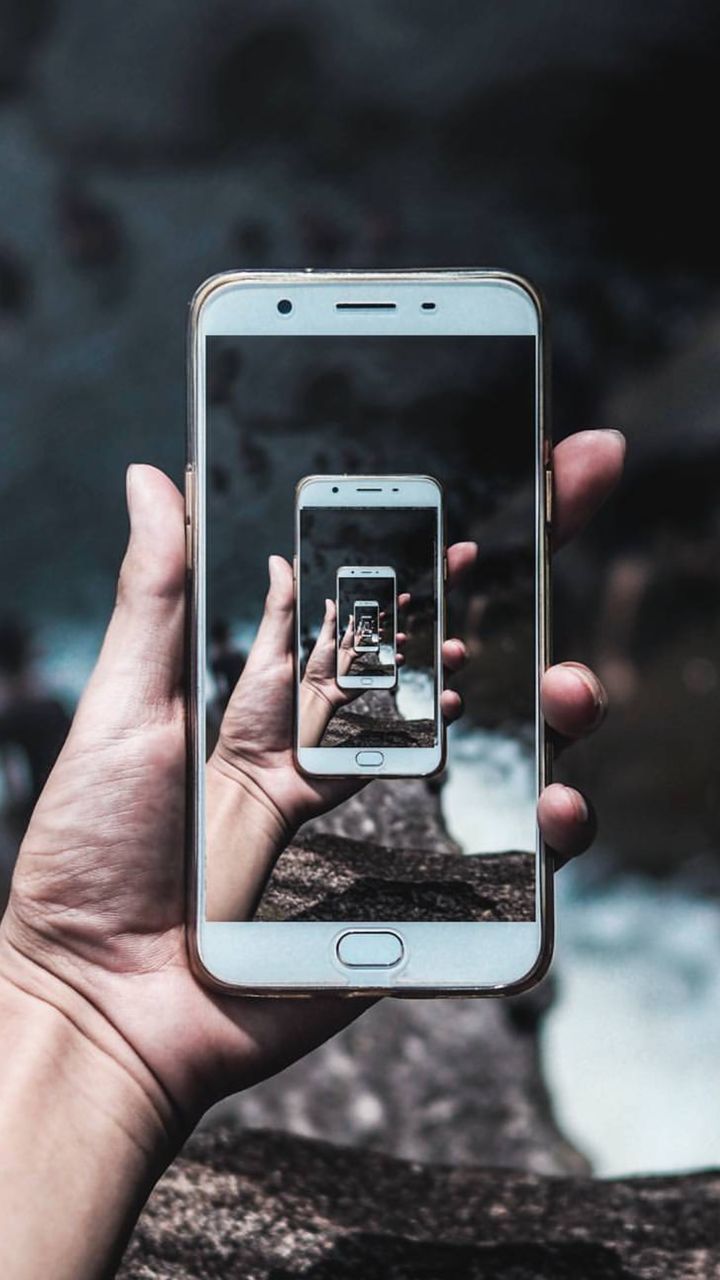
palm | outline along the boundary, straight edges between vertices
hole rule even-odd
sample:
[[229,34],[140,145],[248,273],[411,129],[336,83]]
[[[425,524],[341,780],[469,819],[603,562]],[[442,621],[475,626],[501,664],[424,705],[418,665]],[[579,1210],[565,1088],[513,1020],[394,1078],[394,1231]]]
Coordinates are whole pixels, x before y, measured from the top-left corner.
[[[120,599],[95,672],[78,709],[70,735],[34,813],[20,853],[10,901],[0,932],[3,970],[28,989],[54,992],[58,982],[82,999],[131,1046],[165,1088],[182,1115],[195,1115],[199,1100],[245,1084],[292,1059],[355,1014],[340,1001],[322,1001],[300,1021],[283,1002],[245,1002],[215,995],[197,982],[188,964],[185,923],[184,872],[185,740],[182,677],[183,532],[179,497],[165,478],[147,469],[166,521],[176,519],[175,538],[168,541],[166,561],[156,566],[161,584],[143,580],[139,589],[149,596],[143,638],[136,600]],[[165,651],[157,659],[157,627],[165,630]],[[149,676],[138,680],[140,662]]]
[[260,790],[278,813],[286,828],[294,829],[310,817],[336,806],[364,786],[363,780],[311,780],[300,773],[295,760],[292,737],[294,688],[293,629],[294,598],[291,567],[279,557],[273,557],[271,586],[262,623],[242,675],[234,691],[224,715],[217,745],[209,764],[244,782],[249,779],[254,787]]
[[[196,981],[188,963],[184,917],[184,864],[185,753],[183,704],[184,520],[182,499],[168,479],[150,467],[138,467],[131,488],[132,537],[122,572],[118,603],[95,671],[80,705],[68,739],[36,809],[20,852],[8,908],[0,926],[0,976],[46,1003],[57,1006],[120,1063],[135,1057],[169,1096],[179,1124],[190,1124],[213,1098],[272,1073],[336,1031],[359,1012],[359,1003],[329,997],[303,1001],[251,1001],[214,995]],[[285,641],[281,668],[275,658],[256,668],[256,699],[248,679],[237,717],[228,721],[228,738],[258,776],[265,763],[279,796],[288,795],[302,806],[333,803],[336,783],[312,784],[296,772],[288,735],[292,674]],[[612,488],[622,468],[622,451],[607,433],[584,433],[565,442],[556,453],[557,519],[566,535],[577,530]],[[586,731],[592,720],[575,680],[562,679],[557,667],[550,720],[557,732],[571,735]],[[578,853],[586,832],[561,798],[544,795],[539,821],[555,849]],[[264,698],[271,671],[276,703]]]
[[[311,779],[301,772],[296,763],[293,739],[293,707],[295,674],[293,645],[294,623],[294,592],[291,566],[280,556],[270,557],[270,582],[263,618],[244,669],[227,705],[215,749],[207,765],[249,789],[266,803],[286,831],[294,831],[300,824],[337,806],[368,784],[361,778]],[[337,645],[335,604],[329,599],[319,634],[311,652],[300,687],[300,719],[305,723],[311,719],[316,727],[311,736],[316,746],[334,713],[358,697],[363,690],[341,690],[336,681]],[[353,659],[352,634],[349,626],[339,649],[349,668]],[[446,700],[442,708],[448,721],[458,715],[455,704]],[[409,604],[409,593],[398,596],[398,607]],[[397,636],[398,647],[402,647],[404,635]],[[395,658],[400,665],[403,657],[399,652]]]

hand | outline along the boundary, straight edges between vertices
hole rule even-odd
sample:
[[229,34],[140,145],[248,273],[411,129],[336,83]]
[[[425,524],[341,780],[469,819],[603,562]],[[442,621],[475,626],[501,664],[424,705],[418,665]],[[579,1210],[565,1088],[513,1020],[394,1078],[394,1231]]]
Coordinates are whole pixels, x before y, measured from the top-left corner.
[[[344,687],[339,684],[339,679],[349,674],[356,658],[354,621],[351,614],[338,646],[336,631],[337,610],[334,600],[326,597],[323,621],[315,643],[310,653],[301,685],[301,746],[319,745],[328,721],[337,710],[353,701],[365,691],[361,688]],[[397,632],[395,638],[396,644],[395,663],[398,668],[404,664],[403,650],[406,638],[405,633]],[[404,592],[397,596],[398,611],[408,606],[411,599],[410,593]],[[312,731],[303,733],[302,724],[308,718],[312,723]],[[317,716],[313,715],[313,701],[320,707]],[[385,614],[380,612],[381,629],[384,624]]]
[[[243,809],[243,825],[253,820],[273,835],[276,856],[302,823],[333,808],[368,784],[363,778],[318,779],[307,776],[297,767],[292,740],[294,684],[293,634],[294,630],[294,592],[291,566],[281,556],[269,557],[270,586],[261,623],[244,670],[227,706],[217,742],[206,769],[207,809],[228,813],[231,807],[228,784],[241,789],[254,804],[255,818]],[[356,692],[339,689],[336,679],[336,623],[334,602],[328,600],[323,623],[300,686],[300,719],[303,745],[317,745],[334,712],[354,697]],[[475,543],[461,543],[448,549],[448,585],[451,589],[477,555]],[[442,648],[445,667],[457,671],[465,659],[465,648],[460,640],[447,640]],[[447,690],[441,694],[441,710],[448,723],[458,716],[461,706],[457,693]],[[214,828],[230,873],[233,862],[230,825]],[[212,875],[209,886],[212,900],[222,875]],[[234,912],[218,916],[210,900],[211,918],[240,918]],[[409,604],[409,593],[400,594],[399,605]],[[242,879],[247,880],[248,863],[244,859]]]
[[[301,824],[339,805],[370,782],[362,777],[314,778],[303,773],[296,762],[293,740],[294,659],[294,592],[291,566],[281,556],[269,557],[270,585],[261,622],[245,667],[226,708],[215,747],[206,765],[206,836],[207,848],[206,909],[208,920],[251,919],[255,915],[262,893],[278,857]],[[321,629],[306,666],[299,692],[300,745],[318,745],[333,715],[362,691],[340,689],[336,679],[336,605],[328,599]],[[448,588],[452,588],[477,555],[476,543],[459,543],[448,549]],[[465,647],[459,639],[444,642],[442,656],[446,671],[459,671],[466,658]],[[456,691],[442,690],[440,707],[445,721],[451,723],[461,712],[461,701]],[[397,604],[403,608],[410,604],[410,593],[400,593]],[[397,635],[400,661],[406,636]]]
[[[15,1010],[19,1028],[51,1023],[76,1050],[90,1076],[68,1082],[73,1095],[100,1126],[122,1094],[118,1130],[154,1168],[167,1159],[212,1100],[249,1085],[289,1064],[355,1017],[363,1003],[328,997],[302,1001],[231,998],[204,989],[189,969],[185,933],[183,830],[185,739],[183,698],[184,522],[182,498],[169,480],[152,467],[136,466],[127,475],[131,534],[119,581],[117,600],[97,665],[79,705],[71,731],[33,815],[19,855],[8,908],[0,928],[0,998]],[[560,540],[578,530],[611,491],[622,471],[624,444],[615,432],[584,432],[563,442],[555,451],[556,521]],[[543,698],[547,719],[559,733],[575,737],[592,729],[602,717],[605,701],[598,681],[584,668],[564,664],[545,675]],[[591,839],[592,826],[579,793],[554,785],[542,798],[539,817],[546,837],[561,856],[576,853]],[[282,562],[275,565],[266,615],[273,633],[262,658],[290,667],[293,655],[277,638],[289,624],[292,603]],[[276,713],[262,729],[284,768],[286,720]]]

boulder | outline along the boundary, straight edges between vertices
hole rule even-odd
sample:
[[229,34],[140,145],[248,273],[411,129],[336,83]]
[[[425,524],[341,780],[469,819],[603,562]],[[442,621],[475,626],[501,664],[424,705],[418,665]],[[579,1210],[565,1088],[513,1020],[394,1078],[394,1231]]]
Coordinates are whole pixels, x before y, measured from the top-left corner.
[[432,1167],[284,1135],[227,1128],[195,1137],[157,1186],[134,1233],[118,1275],[126,1280],[241,1280],[287,1280],[301,1276],[311,1280],[420,1280],[668,1280],[705,1280],[720,1274],[720,1242],[717,1225],[720,1173],[678,1176],[601,1181],[584,1178],[550,1178],[507,1170]]
[[398,850],[424,851],[456,855],[460,853],[459,846],[449,835],[445,826],[441,805],[442,779],[409,778],[401,781],[377,779],[335,809],[305,825],[301,830],[301,842],[305,843],[320,834],[330,834],[343,838],[353,839]]
[[265,920],[405,921],[464,921],[532,920],[535,916],[535,859],[531,853],[461,856],[452,853],[399,850],[332,835],[315,834],[304,844],[291,845],[280,857],[261,900],[257,918]]
[[545,1174],[586,1174],[589,1162],[559,1133],[541,1071],[537,1028],[553,991],[548,981],[526,995],[509,1000],[387,1000],[380,1002],[330,1042],[274,1078],[220,1104],[206,1117],[206,1128],[230,1121],[254,1128],[270,1128],[411,1159],[448,1164],[520,1169]]
[[325,747],[342,746],[346,747],[383,749],[391,747],[420,748],[433,747],[436,742],[436,726],[432,719],[404,720],[396,715],[383,717],[347,708],[336,713],[323,736],[321,745]]

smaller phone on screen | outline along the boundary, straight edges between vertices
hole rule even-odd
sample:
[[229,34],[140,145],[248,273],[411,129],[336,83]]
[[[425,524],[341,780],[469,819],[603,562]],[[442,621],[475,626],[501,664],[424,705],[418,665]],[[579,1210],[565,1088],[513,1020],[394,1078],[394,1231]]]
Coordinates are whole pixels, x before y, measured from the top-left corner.
[[[440,712],[443,599],[443,489],[434,478],[422,476],[310,476],[298,484],[296,500],[296,670],[297,674],[296,753],[299,766],[311,776],[428,776],[441,768],[444,757],[444,736]],[[327,620],[327,604],[335,598],[335,624],[331,641]],[[330,641],[335,653],[326,653]]]
[[397,682],[397,591],[395,570],[389,566],[352,565],[339,567],[336,578],[337,658],[336,663],[336,682],[341,690],[370,688],[379,689],[395,689]]

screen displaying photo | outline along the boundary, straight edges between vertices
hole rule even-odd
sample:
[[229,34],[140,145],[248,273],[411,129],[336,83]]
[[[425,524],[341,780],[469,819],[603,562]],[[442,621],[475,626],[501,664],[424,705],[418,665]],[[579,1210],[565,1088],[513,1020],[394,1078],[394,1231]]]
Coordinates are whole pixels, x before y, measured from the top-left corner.
[[[335,594],[336,625],[332,636],[336,661],[325,668],[335,687],[326,692],[335,710],[322,736],[313,740],[304,730],[302,701],[299,706],[299,740],[304,746],[431,746],[436,740],[436,630],[438,607],[436,588],[437,516],[433,509],[381,508],[338,509],[319,507],[302,509],[300,523],[300,572],[298,590],[300,626],[300,676],[317,669],[322,662],[323,620]],[[416,686],[416,702],[412,715],[397,722],[394,694],[399,659],[405,681],[412,679]],[[393,575],[363,576],[363,566],[387,565],[392,560]],[[403,636],[403,653],[397,653],[397,630]],[[363,691],[374,690],[370,705]]]
[[[252,892],[215,895],[211,918],[277,921],[531,920],[535,919],[537,755],[536,742],[537,618],[536,475],[536,346],[531,337],[218,337],[207,339],[207,612],[206,723],[208,756],[214,751],[225,717],[252,704],[253,743],[262,742],[274,763],[291,761],[296,729],[305,745],[363,750],[430,746],[438,741],[441,711],[436,694],[438,632],[462,641],[465,665],[448,682],[462,699],[462,712],[447,730],[447,765],[433,777],[304,779],[316,802],[313,819],[301,825],[272,865],[255,866],[251,849],[234,860],[232,875],[253,879]],[[438,513],[428,508],[309,508],[301,512],[297,631],[291,622],[295,489],[301,479],[308,476],[433,476],[444,490],[448,545],[472,540],[479,547],[474,565],[437,598]],[[268,656],[256,641],[266,605],[269,574],[291,595],[283,607],[283,643]],[[288,684],[298,647],[300,680],[322,674],[322,689],[330,694],[325,715],[307,724]],[[206,884],[228,859],[207,843]]]

